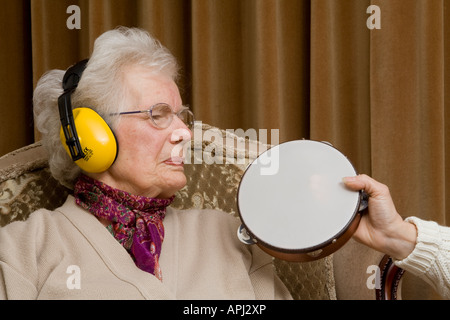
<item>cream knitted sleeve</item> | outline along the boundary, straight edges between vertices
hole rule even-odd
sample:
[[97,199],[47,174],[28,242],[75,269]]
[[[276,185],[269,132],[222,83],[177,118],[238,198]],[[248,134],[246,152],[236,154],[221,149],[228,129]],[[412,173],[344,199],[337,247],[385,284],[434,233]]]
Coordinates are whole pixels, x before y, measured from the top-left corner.
[[405,220],[412,223],[416,226],[418,233],[415,249],[409,256],[402,260],[394,261],[397,266],[421,278],[434,287],[437,292],[445,298],[450,298],[450,228],[438,225],[436,222],[422,220],[416,217],[410,217]]

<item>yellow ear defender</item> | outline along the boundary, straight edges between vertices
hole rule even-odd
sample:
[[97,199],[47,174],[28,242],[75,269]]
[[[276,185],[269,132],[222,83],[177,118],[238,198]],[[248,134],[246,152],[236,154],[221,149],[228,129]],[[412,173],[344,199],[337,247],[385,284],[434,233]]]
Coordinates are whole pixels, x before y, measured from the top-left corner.
[[60,138],[66,150],[76,164],[84,171],[92,173],[97,173],[105,171],[113,164],[117,156],[118,150],[118,144],[113,132],[101,116],[93,110],[85,107],[72,109],[71,100],[71,95],[75,90],[81,77],[82,73],[86,67],[88,60],[86,59],[76,64],[67,70],[63,79],[63,85],[64,93],[58,98],[58,104],[61,122]]

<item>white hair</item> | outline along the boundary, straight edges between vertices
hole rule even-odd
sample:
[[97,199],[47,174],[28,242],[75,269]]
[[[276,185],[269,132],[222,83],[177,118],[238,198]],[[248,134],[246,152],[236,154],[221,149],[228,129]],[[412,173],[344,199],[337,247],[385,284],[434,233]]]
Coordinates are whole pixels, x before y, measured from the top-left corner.
[[[100,114],[113,130],[121,117],[111,117],[110,114],[126,110],[126,103],[129,98],[124,76],[125,66],[138,65],[145,67],[152,73],[165,75],[176,81],[178,76],[178,65],[173,55],[146,31],[135,28],[120,27],[106,32],[96,39],[93,52],[83,73],[77,88],[72,95],[72,108],[88,107]],[[65,71],[59,70],[51,70],[44,74],[38,82],[33,97],[35,123],[36,127],[41,134],[42,142],[46,148],[49,156],[49,167],[54,178],[67,187],[72,188],[75,180],[81,171],[64,149],[59,136],[61,126],[58,107],[58,97],[63,93],[62,82]]]

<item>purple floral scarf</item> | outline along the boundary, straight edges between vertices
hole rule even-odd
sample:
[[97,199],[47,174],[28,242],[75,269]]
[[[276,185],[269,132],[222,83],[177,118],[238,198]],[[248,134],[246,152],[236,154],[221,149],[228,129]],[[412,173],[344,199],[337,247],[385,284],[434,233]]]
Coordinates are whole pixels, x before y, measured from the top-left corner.
[[162,280],[162,275],[158,260],[160,255],[164,234],[163,218],[165,217],[166,207],[170,205],[175,197],[164,199],[149,198],[142,196],[135,196],[126,192],[111,187],[99,181],[93,179],[82,174],[75,184],[74,193],[76,204],[87,210],[93,214],[98,218],[102,218],[112,222],[108,229],[119,243],[128,251],[139,268],[154,275],[160,280]]

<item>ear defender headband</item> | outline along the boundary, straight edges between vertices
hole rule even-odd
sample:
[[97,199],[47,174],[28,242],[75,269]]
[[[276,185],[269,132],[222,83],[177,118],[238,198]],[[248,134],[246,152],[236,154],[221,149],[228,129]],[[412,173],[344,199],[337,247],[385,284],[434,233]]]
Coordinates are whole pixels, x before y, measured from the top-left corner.
[[60,138],[66,150],[73,160],[83,171],[93,173],[99,173],[107,170],[114,162],[117,156],[118,150],[118,145],[114,134],[108,125],[100,115],[90,108],[76,108],[72,111],[71,96],[76,89],[88,62],[88,59],[79,62],[67,70],[64,76],[62,85],[64,92],[58,99],[58,104],[61,123]]

